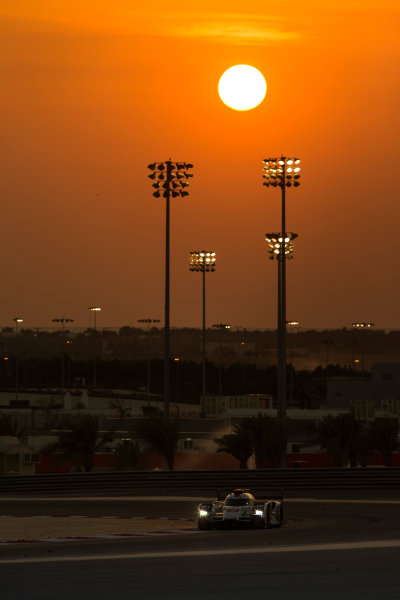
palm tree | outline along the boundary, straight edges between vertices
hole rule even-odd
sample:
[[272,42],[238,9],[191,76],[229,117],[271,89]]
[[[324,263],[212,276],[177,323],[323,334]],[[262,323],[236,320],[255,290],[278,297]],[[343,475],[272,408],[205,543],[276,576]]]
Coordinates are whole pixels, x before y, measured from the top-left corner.
[[388,418],[377,418],[367,424],[367,433],[371,440],[373,448],[378,452],[382,453],[385,466],[390,467],[392,463],[392,454],[400,448],[399,439],[399,423],[398,419]]
[[20,440],[25,438],[27,433],[27,428],[19,426],[17,420],[13,420],[11,416],[2,414],[0,416],[0,436],[10,436],[18,438]]
[[255,456],[256,468],[263,468],[267,460],[270,462],[272,467],[279,467],[284,447],[284,439],[282,430],[277,420],[265,415],[258,414],[257,417],[243,417],[241,420],[242,427],[248,430]]
[[50,443],[45,446],[41,449],[42,454],[56,454],[59,460],[63,462],[73,463],[78,471],[92,472],[94,460],[94,455],[101,446],[114,440],[114,431],[101,432],[98,417],[88,414],[75,418],[67,417],[60,422],[60,431],[58,435],[58,440]]
[[108,404],[109,408],[116,409],[117,412],[121,421],[123,421],[125,418],[129,413],[129,406],[127,405],[127,401],[124,399],[117,399],[119,398],[109,401]]
[[114,449],[114,453],[116,457],[115,469],[119,471],[127,471],[138,470],[143,467],[143,461],[141,456],[139,444],[133,440],[122,440]]
[[248,460],[253,453],[253,447],[250,433],[248,428],[243,427],[239,421],[234,427],[233,433],[225,435],[215,441],[219,446],[216,452],[225,452],[230,454],[240,462],[240,469],[248,469]]
[[334,416],[328,415],[316,422],[316,436],[312,443],[318,444],[329,454],[333,456],[333,465],[336,467],[343,467],[346,463],[350,462],[350,466],[356,466],[358,451],[364,426],[362,422],[355,419],[353,413],[347,413]]
[[166,418],[162,416],[155,416],[157,417],[148,418],[137,421],[135,426],[136,432],[154,451],[162,456],[169,470],[173,470],[174,466],[175,455],[177,450],[179,438],[179,419]]

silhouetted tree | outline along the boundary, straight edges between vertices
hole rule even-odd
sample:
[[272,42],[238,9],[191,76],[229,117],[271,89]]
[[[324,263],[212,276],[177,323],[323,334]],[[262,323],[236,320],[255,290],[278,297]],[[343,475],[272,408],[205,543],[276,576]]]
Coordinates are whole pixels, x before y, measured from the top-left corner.
[[398,419],[388,418],[376,418],[367,424],[367,433],[370,438],[373,449],[378,452],[382,453],[385,466],[390,467],[392,463],[393,453],[398,450],[400,446],[399,441],[399,423]]
[[215,441],[219,446],[216,452],[223,452],[231,454],[236,459],[239,461],[241,469],[248,469],[248,460],[253,453],[253,449],[251,435],[249,429],[242,426],[241,422],[240,422],[234,426],[233,433],[225,435]]
[[241,419],[241,426],[248,430],[255,456],[256,468],[263,468],[268,460],[272,467],[279,467],[284,449],[284,439],[281,427],[277,420],[265,415],[258,414],[257,417],[245,417]]
[[12,417],[8,415],[0,414],[0,436],[10,436],[18,438],[20,440],[26,436],[27,428],[19,426],[17,420],[12,419]]
[[328,415],[319,420],[315,425],[316,431],[316,437],[312,440],[314,444],[319,444],[327,454],[333,455],[333,463],[335,467],[343,467],[349,462],[352,467],[357,466],[357,457],[360,441],[360,437],[364,427],[362,422],[355,419],[353,413],[347,413],[334,416]]
[[143,466],[143,460],[140,451],[139,444],[133,440],[123,440],[114,448],[114,452],[116,459],[115,470],[122,471],[140,470]]
[[76,418],[69,417],[62,419],[59,426],[61,430],[58,435],[58,440],[45,445],[41,450],[42,454],[56,455],[63,462],[72,462],[78,471],[92,472],[93,467],[94,455],[100,447],[114,440],[114,431],[101,432],[99,426],[99,421],[98,417],[87,414]]
[[179,437],[179,418],[169,418],[167,419],[162,416],[155,417],[143,419],[137,422],[135,426],[136,433],[158,454],[162,456],[169,470],[173,470],[175,457],[177,449]]

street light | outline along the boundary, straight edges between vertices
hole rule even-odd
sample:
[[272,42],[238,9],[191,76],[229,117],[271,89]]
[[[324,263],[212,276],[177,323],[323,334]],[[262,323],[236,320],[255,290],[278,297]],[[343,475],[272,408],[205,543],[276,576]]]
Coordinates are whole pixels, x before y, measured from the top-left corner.
[[214,272],[216,264],[216,253],[204,250],[199,251],[194,251],[189,253],[189,267],[191,271],[202,272],[202,385],[201,408],[201,416],[205,418],[206,412],[206,330],[205,307],[206,294],[205,293],[205,276],[206,272]]
[[95,306],[91,306],[87,308],[89,311],[94,313],[94,355],[93,378],[93,387],[96,387],[97,383],[97,312],[100,312],[102,309],[99,307]]
[[282,455],[282,466],[286,466],[286,339],[286,260],[292,257],[293,253],[292,239],[286,231],[286,209],[285,202],[286,188],[300,186],[300,159],[282,156],[278,158],[268,158],[263,160],[264,165],[263,184],[267,187],[279,187],[281,191],[281,231],[274,243],[279,245],[275,249],[269,248],[278,260],[278,363],[277,367],[278,417],[283,432],[284,442],[284,451]]
[[15,345],[15,398],[17,402],[18,400],[19,383],[18,376],[18,352],[17,343],[18,329],[18,325],[23,322],[23,319],[19,317],[16,317],[12,319],[15,323],[15,334],[16,338]]
[[169,418],[170,388],[170,277],[170,198],[181,197],[188,196],[189,179],[194,175],[189,171],[193,168],[192,164],[184,162],[175,162],[169,160],[162,162],[155,162],[148,165],[148,167],[152,172],[148,177],[153,180],[152,186],[155,190],[152,195],[157,198],[164,197],[166,201],[165,272],[165,309],[164,328],[165,332],[164,341],[164,417]]
[[[221,340],[219,340],[219,396],[222,396],[222,349]],[[227,330],[231,328],[231,325],[223,323],[218,323],[220,324],[213,324],[212,327],[213,328],[221,330]]]
[[293,375],[294,371],[293,360],[293,327],[299,326],[299,322],[294,320],[287,320],[286,325],[290,327],[290,361],[291,365],[290,374],[290,392],[289,396],[291,404],[293,405]]
[[152,319],[149,318],[145,319],[138,319],[138,323],[147,323],[147,395],[147,401],[149,404],[150,398],[150,325],[154,323],[158,323],[161,321],[158,319]]
[[[63,318],[56,318],[52,319],[52,322],[61,323],[61,332],[64,333],[64,323],[70,323],[74,322],[74,319],[62,317]],[[63,391],[64,387],[64,353],[62,350],[61,359],[61,388]]]

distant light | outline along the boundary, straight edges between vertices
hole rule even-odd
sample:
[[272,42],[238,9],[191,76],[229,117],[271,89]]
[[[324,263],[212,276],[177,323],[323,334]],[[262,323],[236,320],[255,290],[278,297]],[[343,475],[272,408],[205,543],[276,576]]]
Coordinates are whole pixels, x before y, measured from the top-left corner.
[[203,250],[201,251],[194,251],[189,253],[189,266],[190,270],[195,271],[209,271],[213,272],[215,269],[216,258],[216,254],[217,253]]
[[[263,160],[264,166],[264,172],[263,177],[266,181],[262,184],[268,187],[271,186],[289,187],[293,186],[296,187],[301,184],[298,180],[300,177],[300,166],[293,167],[292,165],[299,165],[301,159],[293,158],[288,158],[283,156],[278,159],[274,158],[267,158]],[[293,178],[297,180],[295,182],[289,181]]]
[[285,259],[293,259],[294,247],[293,240],[297,238],[298,234],[290,232],[287,232],[284,239],[281,233],[267,233],[266,238],[269,248],[270,258],[273,259],[274,257],[278,259],[282,252],[283,246],[284,244],[285,251],[284,249]]
[[232,325],[223,323],[219,323],[217,324],[213,324],[212,327],[218,329],[230,329]]
[[370,328],[374,326],[375,325],[374,323],[364,322],[355,322],[351,325],[355,328]]

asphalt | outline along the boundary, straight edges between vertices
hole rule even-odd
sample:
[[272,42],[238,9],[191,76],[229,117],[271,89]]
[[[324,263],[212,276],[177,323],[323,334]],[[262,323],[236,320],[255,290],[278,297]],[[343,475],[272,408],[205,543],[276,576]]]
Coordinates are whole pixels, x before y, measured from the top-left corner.
[[[363,498],[300,498],[285,500],[285,524],[281,529],[213,531],[114,539],[32,543],[4,545],[0,547],[0,577],[3,596],[9,600],[56,598],[62,600],[71,598],[105,600],[117,596],[119,600],[130,598],[151,600],[156,598],[173,599],[239,600],[243,598],[280,600],[349,598],[375,599],[382,595],[388,600],[399,598],[398,567],[400,559],[400,501],[384,498],[378,500]],[[195,518],[196,505],[202,498],[151,498],[1,499],[0,514],[26,516],[42,515],[133,516]]]
[[312,549],[305,550],[289,548],[276,552],[244,553],[238,548],[236,554],[190,554],[175,556],[111,556],[61,559],[0,565],[0,572],[3,596],[9,600],[85,599],[108,600],[115,597],[119,600],[132,599],[154,599],[179,600],[184,598],[194,600],[241,600],[247,598],[254,600],[315,600],[353,599],[374,600],[382,596],[387,600],[398,600],[398,567],[400,540],[397,547],[370,548]]

